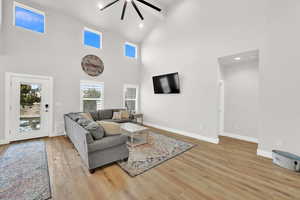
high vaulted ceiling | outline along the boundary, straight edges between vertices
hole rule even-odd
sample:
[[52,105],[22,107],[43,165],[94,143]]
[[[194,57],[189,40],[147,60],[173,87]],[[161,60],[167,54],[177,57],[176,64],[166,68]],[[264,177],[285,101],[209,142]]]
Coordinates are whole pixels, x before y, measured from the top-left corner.
[[[179,0],[145,0],[161,8],[164,10],[160,13],[138,2],[135,2],[139,8],[145,19],[142,21],[134,9],[131,4],[128,4],[124,21],[120,20],[123,6],[124,0],[120,0],[119,2],[103,11],[99,11],[98,4],[106,5],[115,0],[30,0],[33,2],[42,6],[62,12],[80,19],[94,26],[98,26],[101,32],[101,27],[102,29],[116,32],[122,35],[129,40],[133,42],[141,42],[156,24],[165,17],[168,9]],[[139,24],[142,22],[144,24],[144,28],[139,28]]]

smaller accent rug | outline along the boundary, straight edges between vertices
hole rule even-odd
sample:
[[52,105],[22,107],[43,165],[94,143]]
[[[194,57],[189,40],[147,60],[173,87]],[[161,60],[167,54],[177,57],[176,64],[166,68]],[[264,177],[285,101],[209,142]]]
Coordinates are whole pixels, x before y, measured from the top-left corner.
[[131,176],[133,177],[139,175],[160,164],[194,147],[193,144],[171,138],[163,135],[150,132],[149,135],[149,144],[140,145],[135,147],[129,147],[129,157],[127,161],[118,162],[119,166]]
[[49,176],[46,149],[45,143],[41,141],[32,141],[28,142],[14,144],[10,145],[4,154],[0,156],[0,200],[45,200],[51,198],[50,180]]

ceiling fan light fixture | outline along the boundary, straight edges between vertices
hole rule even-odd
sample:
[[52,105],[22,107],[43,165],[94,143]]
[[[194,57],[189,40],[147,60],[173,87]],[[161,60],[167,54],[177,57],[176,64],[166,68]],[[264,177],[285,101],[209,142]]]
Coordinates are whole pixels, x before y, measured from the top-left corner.
[[142,24],[141,22],[139,25],[139,29],[140,27],[142,29],[144,26],[143,22]]
[[97,5],[100,10],[104,7],[103,4],[99,3],[97,4],[99,5]]
[[[159,12],[161,12],[161,9],[154,5],[144,0],[124,0],[124,3],[122,11],[121,20],[123,20],[124,19],[127,5],[127,3],[131,3],[137,13],[141,19],[142,20],[144,20],[144,18],[140,11],[138,7],[135,3],[135,1],[139,1],[138,2],[152,8],[153,9]],[[114,1],[110,3],[103,7],[104,6],[101,6],[100,11],[102,11],[111,6],[115,4],[121,0],[114,0]]]

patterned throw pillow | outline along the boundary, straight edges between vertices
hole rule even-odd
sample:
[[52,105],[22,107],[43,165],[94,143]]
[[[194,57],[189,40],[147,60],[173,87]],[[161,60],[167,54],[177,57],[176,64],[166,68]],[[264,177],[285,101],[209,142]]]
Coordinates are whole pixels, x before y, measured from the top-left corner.
[[116,120],[121,120],[122,118],[121,112],[114,112],[113,114],[113,118],[111,119]]
[[84,118],[89,120],[94,121],[94,120],[91,115],[90,113],[80,113],[79,115]]
[[121,111],[121,119],[129,119],[129,112],[127,111]]
[[104,132],[105,134],[103,127],[99,125],[99,124],[95,122],[92,122],[88,124],[85,128],[87,130],[88,130],[95,140],[98,140],[103,138],[104,136]]
[[79,118],[81,119],[78,119],[77,123],[83,127],[84,127],[84,128],[92,122],[93,122],[93,121],[83,118]]
[[121,133],[121,128],[119,123],[112,122],[102,121],[97,121],[98,124],[102,127],[103,127],[105,132],[105,136],[120,135]]
[[67,114],[72,120],[77,122],[81,117],[78,113],[71,113]]

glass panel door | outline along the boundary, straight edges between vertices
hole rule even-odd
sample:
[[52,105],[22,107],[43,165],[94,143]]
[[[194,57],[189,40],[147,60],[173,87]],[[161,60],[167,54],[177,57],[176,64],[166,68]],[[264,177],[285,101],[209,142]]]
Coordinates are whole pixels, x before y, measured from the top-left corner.
[[42,99],[41,92],[41,85],[39,84],[29,84],[21,83],[20,88],[20,120],[19,131],[20,133],[29,132],[36,130],[40,130],[41,126],[41,97]]
[[50,88],[50,81],[39,78],[34,78],[34,76],[27,77],[17,76],[11,79],[11,95],[10,116],[10,121],[11,125],[10,132],[10,141],[22,140],[48,136],[50,135],[51,127],[50,122],[51,124],[50,118],[52,114],[50,104],[51,95]]

